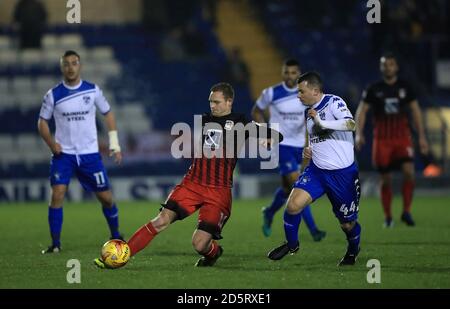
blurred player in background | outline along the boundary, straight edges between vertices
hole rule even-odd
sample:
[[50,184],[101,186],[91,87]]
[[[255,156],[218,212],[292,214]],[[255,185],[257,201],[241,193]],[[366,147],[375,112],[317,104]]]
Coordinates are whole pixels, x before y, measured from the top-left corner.
[[391,209],[392,197],[392,170],[400,165],[403,175],[402,195],[403,199],[403,212],[400,219],[409,226],[416,225],[411,215],[411,208],[414,186],[414,178],[413,145],[408,116],[411,111],[413,125],[417,131],[420,151],[423,155],[427,155],[429,149],[422,120],[422,114],[415,94],[411,86],[397,75],[399,68],[396,57],[392,54],[386,54],[380,58],[380,69],[383,79],[370,85],[363,93],[361,102],[356,113],[356,149],[360,150],[365,143],[364,128],[368,111],[372,108],[374,123],[374,137],[372,153],[373,163],[381,175],[381,200],[385,217],[384,227],[393,227],[393,222]]
[[[287,59],[282,66],[282,74],[283,82],[265,89],[256,102],[252,110],[252,117],[256,122],[265,123],[278,123],[280,131],[284,137],[283,141],[279,147],[279,170],[281,177],[281,186],[276,190],[274,198],[270,206],[263,208],[263,234],[267,237],[271,235],[271,226],[275,214],[285,203],[291,191],[293,186],[300,174],[300,168],[302,164],[302,153],[305,142],[305,127],[304,114],[306,107],[298,103],[297,92],[297,87],[296,83],[301,73],[300,65],[298,61],[294,59]],[[319,241],[325,237],[326,233],[318,229],[315,223],[310,207],[308,205],[300,214],[305,222],[314,240]],[[309,163],[305,160],[303,168]]]
[[[106,171],[103,165],[97,141],[96,112],[97,107],[105,117],[106,123],[109,133],[109,142],[110,156],[114,155],[116,163],[120,164],[122,158],[114,116],[109,105],[100,88],[95,84],[82,80],[80,76],[81,64],[80,56],[74,51],[66,51],[60,61],[61,70],[63,75],[63,81],[48,91],[44,98],[39,117],[38,126],[39,133],[53,154],[50,169],[50,181],[52,189],[52,194],[48,214],[52,244],[42,253],[49,253],[60,252],[61,248],[60,236],[62,228],[63,216],[63,202],[71,177],[75,174],[85,190],[94,192],[101,205],[111,233],[111,238],[122,238],[118,229],[118,210],[114,202]],[[50,131],[48,122],[53,116],[55,120],[56,131],[54,139]]]
[[[232,106],[235,92],[229,83],[220,83],[212,86],[209,97],[209,102],[211,113],[202,115],[202,132],[201,156],[196,156],[183,180],[171,191],[160,212],[156,217],[136,231],[128,242],[132,257],[147,246],[154,237],[166,229],[169,225],[177,220],[182,220],[199,210],[198,225],[192,237],[192,244],[195,250],[202,256],[195,265],[199,267],[213,266],[222,254],[223,250],[216,240],[222,239],[221,232],[231,214],[233,176],[233,172],[237,162],[237,155],[246,138],[252,136],[237,129],[233,131],[236,126],[249,124],[243,114],[232,113]],[[271,138],[271,132],[280,134],[274,130],[267,130],[267,127],[257,126],[256,131],[256,136]],[[107,267],[100,259],[94,259],[95,264],[101,268]],[[278,141],[282,139],[282,135],[278,135]],[[227,130],[233,134],[226,134]],[[239,136],[245,136],[241,140]]]
[[289,253],[293,254],[299,250],[299,244],[298,231],[301,218],[298,214],[308,205],[326,193],[332,205],[333,211],[346,235],[348,244],[346,253],[338,265],[353,265],[360,250],[359,244],[360,240],[361,227],[357,221],[359,206],[360,189],[358,171],[354,158],[354,145],[352,132],[356,126],[351,113],[344,102],[340,97],[323,93],[323,85],[320,75],[314,72],[302,74],[298,80],[298,97],[303,104],[309,107],[306,111],[305,115],[309,141],[309,146],[303,150],[303,156],[312,160],[295,184],[287,202],[287,206],[284,217],[284,226],[286,239],[285,243],[269,252],[268,257],[273,260],[279,260]]

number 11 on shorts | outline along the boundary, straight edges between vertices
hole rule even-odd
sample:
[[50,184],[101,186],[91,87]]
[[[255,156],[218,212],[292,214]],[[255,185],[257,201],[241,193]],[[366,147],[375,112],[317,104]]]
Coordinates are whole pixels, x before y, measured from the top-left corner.
[[101,171],[93,174],[96,180],[96,184],[99,185],[103,185],[105,184],[105,180],[104,176],[103,171]]

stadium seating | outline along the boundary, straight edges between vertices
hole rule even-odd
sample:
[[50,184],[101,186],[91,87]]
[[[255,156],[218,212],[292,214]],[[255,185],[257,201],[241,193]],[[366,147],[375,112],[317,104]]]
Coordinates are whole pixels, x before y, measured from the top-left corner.
[[[0,90],[2,94],[0,109],[0,144],[2,149],[8,149],[1,158],[0,167],[0,178],[22,175],[29,177],[48,177],[49,152],[37,133],[36,126],[43,95],[60,80],[58,59],[65,50],[74,49],[81,55],[83,66],[82,77],[99,85],[113,108],[122,139],[122,147],[126,154],[128,148],[126,136],[139,136],[144,136],[152,130],[165,131],[169,130],[175,122],[183,121],[192,124],[194,112],[198,114],[208,111],[208,101],[209,87],[220,80],[225,60],[225,55],[213,33],[210,25],[199,18],[197,21],[199,29],[207,40],[208,51],[205,57],[166,63],[162,61],[158,54],[158,46],[163,36],[159,33],[146,32],[140,25],[103,25],[99,26],[89,25],[73,28],[62,26],[52,26],[42,39],[42,49],[18,51],[11,36],[0,34]],[[150,163],[132,161],[128,162],[125,155],[124,168],[115,168],[111,171],[116,175],[125,174],[131,170],[138,172],[141,176],[145,172],[156,174],[184,174],[186,162],[175,162],[166,151],[166,159],[155,163],[149,154]],[[248,113],[252,104],[248,90],[237,87],[236,91],[239,101],[235,110]],[[96,121],[101,131],[105,129],[102,121]],[[105,140],[104,136],[100,140],[101,145]],[[156,156],[161,159],[161,153]]]
[[[60,80],[58,60],[65,49],[75,49],[81,54],[83,65],[83,78],[99,84],[114,110],[122,137],[135,136],[140,144],[139,138],[150,132],[168,132],[175,122],[193,123],[193,114],[200,114],[208,110],[208,90],[211,85],[221,80],[227,62],[225,53],[211,26],[200,17],[195,17],[195,23],[206,43],[206,54],[201,57],[191,57],[178,61],[163,62],[158,48],[165,35],[164,31],[151,33],[139,25],[82,25],[75,28],[65,25],[52,26],[42,39],[42,50],[17,51],[15,41],[6,28],[0,31],[0,119],[0,137],[14,136],[11,155],[2,156],[0,166],[8,166],[8,162],[17,162],[24,152],[22,148],[28,145],[16,142],[31,134],[37,137],[36,123],[43,95]],[[292,0],[283,1],[283,6],[276,0],[254,1],[255,7],[259,7],[265,26],[286,56],[293,56],[300,60],[303,71],[315,69],[324,75],[326,91],[340,95],[347,101],[352,113],[356,109],[362,90],[369,82],[378,78],[377,61],[370,49],[370,38],[365,26],[365,6],[357,5],[352,9],[361,11],[351,21],[352,27],[337,27],[330,25],[330,21],[321,20],[322,26],[320,31],[303,30],[295,13],[299,4]],[[249,114],[253,102],[248,87],[235,86],[236,98],[233,111]],[[359,157],[361,167],[370,167],[371,131],[369,125],[366,129],[368,143]],[[24,164],[37,166],[46,162],[48,153],[45,149],[36,148],[46,155],[25,155]],[[241,161],[243,173],[251,173],[257,170],[255,161]],[[123,151],[128,152],[127,140],[121,138]],[[98,121],[99,131],[104,131],[103,121]],[[6,175],[6,170],[0,171],[0,178]],[[129,163],[125,155],[124,166]],[[421,99],[422,106],[428,102]],[[105,136],[99,140],[104,144]],[[27,172],[35,172],[33,168]],[[170,156],[166,154],[170,163]]]

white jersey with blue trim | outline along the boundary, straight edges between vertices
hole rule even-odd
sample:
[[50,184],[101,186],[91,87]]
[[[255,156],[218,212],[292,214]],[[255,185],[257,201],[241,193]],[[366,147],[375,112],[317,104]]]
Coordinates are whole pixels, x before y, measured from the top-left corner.
[[274,123],[278,124],[278,129],[283,135],[282,145],[298,147],[304,147],[305,143],[305,131],[304,112],[306,108],[299,100],[297,97],[298,92],[297,87],[289,89],[283,81],[282,83],[269,87],[263,90],[259,98],[257,99],[256,104],[262,111],[269,107],[270,113],[270,119],[269,121],[272,128]]
[[[345,168],[354,163],[354,141],[352,131],[339,131],[327,129],[322,129],[316,126],[312,118],[305,115],[307,118],[306,123],[312,149],[312,160],[315,165],[322,169],[333,170]],[[341,119],[353,119],[352,115],[343,99],[337,96],[329,94],[325,94],[321,101],[312,106],[316,111],[321,120],[331,121]]]
[[98,108],[102,114],[107,114],[110,110],[110,106],[99,87],[92,83],[85,81],[81,81],[78,85],[72,87],[62,82],[47,92],[44,98],[40,112],[40,117],[46,120],[50,120],[53,116],[55,120],[55,124],[56,128],[55,137],[56,142],[60,144],[62,148],[62,152],[69,154],[84,154],[95,153],[99,151],[97,138],[96,115],[96,108]]

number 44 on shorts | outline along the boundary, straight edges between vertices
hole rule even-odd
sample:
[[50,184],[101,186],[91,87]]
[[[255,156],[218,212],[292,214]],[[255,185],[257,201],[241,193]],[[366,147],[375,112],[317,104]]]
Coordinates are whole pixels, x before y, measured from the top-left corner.
[[354,201],[353,200],[349,208],[346,204],[342,204],[339,210],[346,216],[349,212],[352,213],[359,210],[359,209],[358,205],[357,207]]

